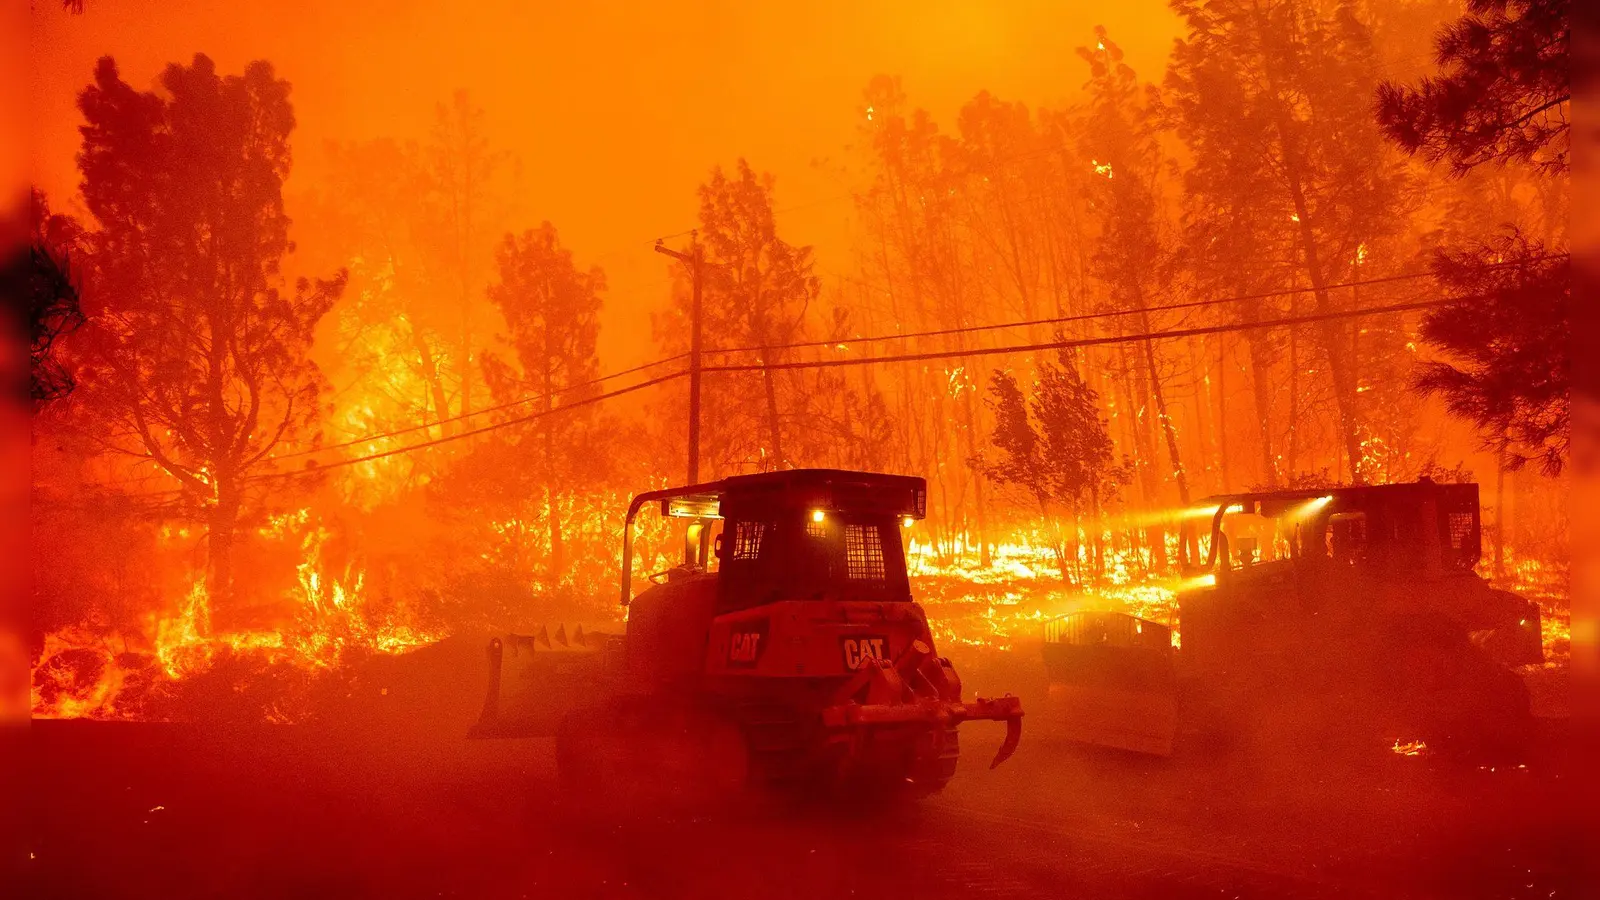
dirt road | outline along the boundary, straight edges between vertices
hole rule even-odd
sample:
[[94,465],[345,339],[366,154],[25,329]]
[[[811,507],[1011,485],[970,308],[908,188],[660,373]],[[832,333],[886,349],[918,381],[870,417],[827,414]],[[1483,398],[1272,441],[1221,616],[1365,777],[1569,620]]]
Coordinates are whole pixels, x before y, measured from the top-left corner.
[[1242,753],[1162,761],[1091,751],[1053,740],[1039,721],[1014,760],[996,771],[985,768],[999,729],[967,727],[962,771],[942,795],[903,807],[865,798],[833,811],[748,812],[712,820],[597,821],[564,813],[555,799],[553,751],[549,741],[470,742],[432,729],[343,725],[222,728],[71,721],[37,723],[10,746],[27,756],[8,764],[33,805],[26,843],[11,854],[33,897],[897,897],[1572,897],[1579,838],[1564,809],[1570,783],[1559,752],[1525,768],[1486,768],[1390,754],[1313,765],[1295,755]]

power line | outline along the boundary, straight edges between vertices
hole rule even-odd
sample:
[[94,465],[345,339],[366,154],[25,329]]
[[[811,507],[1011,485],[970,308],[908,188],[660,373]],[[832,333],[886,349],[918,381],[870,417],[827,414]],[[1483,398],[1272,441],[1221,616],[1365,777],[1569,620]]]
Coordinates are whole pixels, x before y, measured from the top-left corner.
[[[1173,339],[1222,333],[1241,332],[1445,306],[1478,298],[1458,297],[1445,299],[1409,302],[1327,313],[1136,334],[1041,342],[998,347],[924,352],[885,356],[759,364],[732,364],[702,367],[704,373],[824,368],[974,357],[1055,349],[1100,346],[1144,340]],[[431,447],[531,421],[685,377],[688,371],[679,371],[555,408],[428,441],[320,465],[313,469],[266,473],[245,480],[256,481],[297,476],[383,458]],[[287,454],[272,459],[303,456],[439,425],[438,421],[309,451]],[[611,374],[574,387],[587,386],[683,358],[686,354],[678,355]],[[1292,290],[1174,305],[1181,306],[1218,303],[1305,292]],[[1427,272],[1326,286],[1330,289],[1422,277]],[[1566,257],[1566,253],[1480,267],[1481,271]],[[1019,326],[1034,323],[1016,322],[927,333],[940,334]],[[458,419],[506,408],[541,398],[527,398],[454,418]],[[747,349],[783,349],[820,345],[812,342]],[[855,339],[859,341],[895,339],[920,335],[908,334]],[[1127,314],[1137,309],[1095,314],[1087,318]],[[179,490],[131,496],[157,496],[183,493]]]
[[410,433],[542,400],[552,396],[600,384],[607,381],[686,358],[689,353],[681,353],[676,355],[656,360],[569,386],[552,394],[524,397],[514,401],[478,409],[445,418],[384,432],[379,432],[333,444],[272,456],[276,460],[296,458]]
[[[1395,304],[1338,312],[1161,332],[1029,344],[971,350],[944,351],[869,358],[786,363],[709,366],[703,368],[705,373],[756,371],[767,369],[800,369],[971,357],[1072,347],[1095,346],[1151,339],[1171,339],[1226,332],[1247,331],[1434,307],[1460,302],[1464,298]],[[250,479],[256,481],[297,476],[416,451],[535,420],[685,377],[687,371],[680,371],[552,409],[424,442],[325,464],[309,470],[267,473]]]
[[319,465],[308,469],[266,473],[244,479],[248,482],[315,474],[323,470],[356,464],[420,450],[535,420],[599,402],[683,377],[688,373],[680,371],[547,410],[420,443]]
[[[1315,292],[1315,287],[1305,287],[1140,308],[1112,310],[1067,316],[902,333],[865,336],[835,340],[816,340],[790,343],[707,349],[708,353],[729,354],[744,352],[764,352],[855,343],[869,343],[904,339],[972,333],[1013,328],[1091,320],[1137,314],[1178,310]],[[1432,271],[1423,271],[1324,285],[1324,290],[1361,287],[1409,280],[1432,276]],[[1476,267],[1474,271],[1487,271],[1565,257],[1567,254],[1553,254],[1525,260],[1508,261]]]
[[792,362],[721,365],[704,367],[706,373],[823,368],[897,362],[909,362],[1027,352],[1051,349],[1096,346],[1144,340],[1172,339],[1228,332],[1247,331],[1449,305],[1471,298],[1456,298],[1447,300],[1420,301],[1337,312],[1177,330],[1149,332],[1140,334],[1042,342],[990,348],[981,348],[953,351],[935,351],[887,356]]

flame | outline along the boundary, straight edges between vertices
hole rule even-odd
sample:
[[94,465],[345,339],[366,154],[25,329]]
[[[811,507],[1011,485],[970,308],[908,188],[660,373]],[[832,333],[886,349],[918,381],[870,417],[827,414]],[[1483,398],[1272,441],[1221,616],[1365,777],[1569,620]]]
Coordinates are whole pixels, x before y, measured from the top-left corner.
[[[32,705],[35,718],[146,718],[146,701],[161,697],[186,680],[207,673],[223,659],[238,657],[310,671],[329,671],[364,655],[403,653],[443,638],[446,633],[377,612],[364,591],[364,572],[352,564],[335,572],[323,556],[332,530],[317,521],[308,508],[270,518],[258,532],[266,539],[295,543],[303,554],[296,568],[298,590],[289,599],[292,621],[279,628],[220,633],[212,628],[211,601],[203,579],[195,577],[173,609],[147,614],[135,629],[98,632],[83,625],[47,634],[33,678]],[[188,529],[170,529],[171,535],[184,536]]]
[[[935,637],[942,645],[1003,651],[1016,650],[1018,641],[1038,636],[1044,622],[1065,614],[1086,609],[1116,610],[1173,626],[1174,647],[1179,644],[1176,616],[1177,579],[1149,579],[1143,574],[1149,563],[1142,554],[1125,548],[1105,547],[1104,574],[1097,584],[1069,585],[1063,580],[1057,551],[1039,535],[1029,535],[991,547],[991,566],[981,567],[974,549],[958,538],[942,549],[930,540],[912,540],[907,550],[913,592],[926,611]],[[1089,573],[1088,545],[1081,547],[1083,571]]]

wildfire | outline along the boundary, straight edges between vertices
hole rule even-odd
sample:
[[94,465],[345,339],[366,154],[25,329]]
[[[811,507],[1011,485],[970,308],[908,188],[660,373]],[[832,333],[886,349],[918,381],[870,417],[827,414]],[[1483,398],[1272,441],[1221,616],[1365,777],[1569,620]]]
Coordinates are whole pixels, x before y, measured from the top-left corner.
[[[174,609],[147,614],[136,628],[100,631],[83,625],[47,635],[33,676],[32,712],[36,718],[167,718],[165,702],[187,681],[206,674],[226,660],[247,660],[256,668],[282,666],[303,672],[328,671],[363,655],[401,653],[441,639],[445,634],[376,611],[363,590],[364,573],[352,565],[335,574],[324,558],[324,548],[332,533],[305,509],[272,518],[260,532],[266,538],[295,543],[303,555],[296,569],[298,589],[287,598],[291,607],[290,623],[280,627],[221,633],[212,627],[211,599],[202,580],[195,578]],[[267,716],[279,720],[293,718],[294,711],[277,710]]]
[[1117,610],[1174,626],[1174,646],[1179,641],[1176,625],[1176,579],[1147,579],[1139,575],[1145,563],[1137,552],[1123,548],[1105,550],[1103,577],[1097,582],[1075,587],[1064,582],[1055,550],[1043,541],[1026,540],[1000,543],[991,548],[991,566],[979,566],[975,553],[958,544],[947,559],[941,560],[939,548],[928,542],[914,541],[907,551],[914,592],[928,613],[936,639],[947,645],[1006,651],[1014,649],[1016,641],[1037,635],[1045,621],[1083,609]]
[[1428,749],[1426,743],[1421,740],[1411,740],[1403,742],[1397,739],[1391,748],[1392,752],[1398,755],[1410,757],[1415,757],[1425,755]]

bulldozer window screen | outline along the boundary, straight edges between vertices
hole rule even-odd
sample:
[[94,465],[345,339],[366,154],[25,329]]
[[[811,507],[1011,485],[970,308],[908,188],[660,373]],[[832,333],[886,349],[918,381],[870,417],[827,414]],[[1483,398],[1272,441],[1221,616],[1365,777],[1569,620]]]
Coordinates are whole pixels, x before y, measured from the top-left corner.
[[731,519],[723,523],[732,540],[721,571],[719,608],[725,611],[747,608],[779,600],[831,595],[844,599],[883,601],[910,600],[898,517],[854,514],[830,510],[818,522],[811,508],[790,511],[772,520]]
[[754,560],[758,558],[764,536],[770,528],[769,523],[757,521],[740,521],[735,524],[734,544],[732,560]]
[[848,524],[845,529],[846,561],[846,574],[850,580],[885,581],[886,573],[882,537],[878,526],[869,524]]

